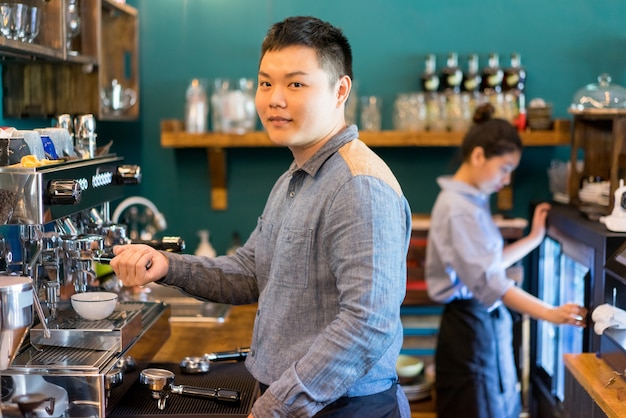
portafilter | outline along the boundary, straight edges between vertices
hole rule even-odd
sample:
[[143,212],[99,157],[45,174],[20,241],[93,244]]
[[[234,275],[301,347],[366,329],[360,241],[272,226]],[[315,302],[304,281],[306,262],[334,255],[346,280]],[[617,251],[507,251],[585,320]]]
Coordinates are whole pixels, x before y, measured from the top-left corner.
[[153,398],[157,400],[157,405],[159,410],[164,410],[166,401],[171,393],[212,399],[217,401],[229,403],[236,403],[240,402],[241,396],[240,392],[236,390],[223,388],[207,388],[184,385],[174,385],[175,374],[169,370],[156,368],[148,368],[140,372],[140,383],[147,387],[151,392]]
[[179,364],[182,372],[189,374],[201,374],[209,372],[211,362],[241,361],[245,359],[251,349],[247,348],[238,348],[234,350],[209,353],[199,357],[185,357]]

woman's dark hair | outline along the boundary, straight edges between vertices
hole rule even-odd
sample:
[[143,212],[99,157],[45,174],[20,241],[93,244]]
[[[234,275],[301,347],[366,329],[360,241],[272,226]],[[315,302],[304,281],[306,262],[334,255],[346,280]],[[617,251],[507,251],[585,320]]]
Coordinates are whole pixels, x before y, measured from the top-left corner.
[[464,137],[461,147],[461,156],[463,161],[467,160],[475,148],[479,147],[483,148],[485,157],[490,158],[495,156],[499,156],[517,151],[521,152],[523,148],[521,138],[517,130],[512,124],[505,120],[491,117],[496,109],[489,103],[478,106],[473,117],[474,123]]
[[269,30],[261,46],[261,58],[269,51],[276,51],[290,46],[297,45],[309,47],[316,51],[320,67],[326,71],[332,84],[338,81],[340,77],[346,75],[353,79],[351,46],[341,30],[317,18],[308,16],[299,16],[288,18],[273,25]]

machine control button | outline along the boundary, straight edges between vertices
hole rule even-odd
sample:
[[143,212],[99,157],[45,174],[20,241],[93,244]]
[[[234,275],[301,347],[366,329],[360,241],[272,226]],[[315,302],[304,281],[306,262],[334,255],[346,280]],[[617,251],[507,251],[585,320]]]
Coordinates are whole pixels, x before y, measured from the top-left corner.
[[82,195],[82,189],[78,181],[74,180],[51,180],[48,184],[46,191],[46,203],[51,204],[66,205],[70,205],[79,203]]

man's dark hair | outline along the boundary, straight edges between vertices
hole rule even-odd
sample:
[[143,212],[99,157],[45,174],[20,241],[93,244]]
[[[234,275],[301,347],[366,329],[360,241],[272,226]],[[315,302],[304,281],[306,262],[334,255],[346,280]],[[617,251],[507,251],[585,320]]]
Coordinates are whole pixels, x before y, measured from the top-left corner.
[[315,50],[319,61],[320,67],[328,73],[330,81],[334,84],[341,77],[346,75],[353,79],[352,66],[352,51],[348,41],[341,30],[317,18],[308,16],[298,16],[288,18],[273,25],[269,30],[261,46],[261,58],[269,51],[277,51],[287,47],[297,45],[309,47]]

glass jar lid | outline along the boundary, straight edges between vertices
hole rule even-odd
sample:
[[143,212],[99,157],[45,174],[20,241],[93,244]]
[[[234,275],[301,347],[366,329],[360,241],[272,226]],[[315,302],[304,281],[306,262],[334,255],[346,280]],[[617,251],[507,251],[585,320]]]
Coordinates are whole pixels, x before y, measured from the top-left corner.
[[618,109],[626,109],[626,89],[620,85],[612,84],[610,75],[603,73],[598,76],[598,83],[594,83],[588,84],[577,91],[572,100],[571,109],[581,111],[585,110]]

